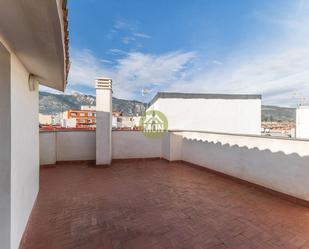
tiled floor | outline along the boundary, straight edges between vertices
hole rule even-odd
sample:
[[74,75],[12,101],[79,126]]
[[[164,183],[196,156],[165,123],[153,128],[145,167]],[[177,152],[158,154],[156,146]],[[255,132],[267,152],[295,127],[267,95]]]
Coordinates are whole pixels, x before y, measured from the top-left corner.
[[277,198],[255,189],[179,163],[168,163],[164,161],[116,162],[109,168],[93,168],[86,165],[75,165],[59,166],[41,170],[40,192],[21,246],[22,249],[100,249],[119,248],[126,249],[191,248],[195,249],[216,248],[258,248],[263,249],[272,248],[309,248],[309,209]]

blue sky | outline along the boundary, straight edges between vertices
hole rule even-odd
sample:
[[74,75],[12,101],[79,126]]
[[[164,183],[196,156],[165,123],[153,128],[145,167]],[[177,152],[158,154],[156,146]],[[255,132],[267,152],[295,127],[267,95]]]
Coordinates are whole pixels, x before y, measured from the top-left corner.
[[[307,0],[232,0],[177,0],[152,0],[112,0],[108,1],[96,0],[70,0],[69,5],[69,19],[71,68],[67,92],[77,91],[85,93],[95,94],[94,79],[98,76],[107,76],[113,78],[114,97],[147,101],[158,91],[263,94],[263,103],[295,107],[299,95],[309,96],[309,14],[309,4]],[[151,90],[148,95],[142,96],[141,92],[145,88]]]

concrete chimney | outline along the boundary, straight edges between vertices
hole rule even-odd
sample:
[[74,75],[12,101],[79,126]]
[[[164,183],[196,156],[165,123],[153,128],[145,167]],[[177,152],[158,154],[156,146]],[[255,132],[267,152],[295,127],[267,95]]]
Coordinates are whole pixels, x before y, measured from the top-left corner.
[[111,140],[112,122],[112,78],[97,78],[96,81],[96,165],[101,166],[106,166],[111,164],[112,156]]

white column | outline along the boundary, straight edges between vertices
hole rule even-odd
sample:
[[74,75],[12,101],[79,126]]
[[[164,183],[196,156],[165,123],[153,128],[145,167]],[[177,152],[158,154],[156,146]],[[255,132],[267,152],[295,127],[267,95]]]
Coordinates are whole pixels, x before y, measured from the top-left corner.
[[112,122],[112,79],[108,78],[98,78],[96,81],[96,165],[110,165],[112,158],[111,140]]
[[14,53],[10,52],[0,41],[0,143],[0,245],[0,249],[17,249],[19,245],[39,189],[39,140],[38,117],[38,90],[37,83],[31,80],[35,78],[29,77],[29,73],[18,59]]

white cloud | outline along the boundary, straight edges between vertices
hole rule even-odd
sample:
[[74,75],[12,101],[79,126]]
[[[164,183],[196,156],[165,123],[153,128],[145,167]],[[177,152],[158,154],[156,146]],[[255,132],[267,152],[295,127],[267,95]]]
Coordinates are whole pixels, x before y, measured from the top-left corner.
[[224,63],[220,61],[216,60],[212,60],[212,63],[216,65],[223,65]]
[[177,51],[159,55],[146,54],[137,52],[130,52],[126,54],[120,59],[116,60],[114,67],[109,67],[106,63],[102,63],[102,59],[95,57],[91,51],[87,50],[74,50],[74,48],[71,56],[72,64],[69,76],[69,82],[71,86],[77,85],[82,86],[94,87],[95,79],[99,76],[107,76],[113,78],[113,85],[115,96],[123,98],[129,98],[140,97],[138,96],[134,96],[134,92],[140,92],[142,88],[154,85],[159,87],[163,86],[165,87],[172,82],[182,79],[185,79],[188,69],[187,67],[195,57],[195,53],[191,52],[185,52]]
[[126,54],[127,54],[127,52],[123,50],[115,48],[112,48],[111,50],[110,48],[108,52],[114,54],[123,54],[121,55]]
[[139,92],[143,88],[152,85],[161,88],[161,87],[165,88],[171,83],[183,78],[184,80],[188,65],[195,57],[195,53],[191,52],[183,52],[178,51],[159,55],[144,54],[136,52],[130,53],[125,57],[117,61],[114,74],[115,90],[121,97],[127,96],[131,98],[134,97],[133,92]]
[[236,56],[224,65],[214,69],[197,74],[190,82],[174,82],[169,88],[169,90],[176,91],[183,91],[229,93],[263,94],[264,103],[273,104],[289,105],[296,102],[292,94],[296,92],[309,95],[309,48],[301,47],[303,48],[293,48],[279,49],[276,51],[261,54],[250,57],[244,59]]
[[134,32],[133,35],[137,37],[148,39],[151,39],[151,36],[148,35],[143,33],[138,32]]
[[133,23],[126,20],[118,20],[116,21],[115,21],[111,30],[107,35],[108,40],[109,39],[118,38],[122,36],[121,40],[125,45],[137,43],[135,44],[140,47],[141,43],[137,40],[145,39],[149,39],[153,38],[149,35],[139,31],[139,29],[137,23]]
[[117,30],[126,30],[135,31],[137,28],[137,24],[135,23],[130,22],[126,20],[122,20],[118,19],[120,20],[116,20],[113,25],[113,28]]
[[125,44],[129,44],[136,41],[136,38],[132,36],[126,36],[122,38],[123,43]]
[[112,75],[112,71],[102,63],[102,59],[97,58],[90,50],[79,50],[71,49],[72,53],[71,54],[71,60],[72,62],[70,70],[69,77],[68,82],[69,80],[70,85],[78,85],[82,86],[95,87],[95,79],[100,76]]

